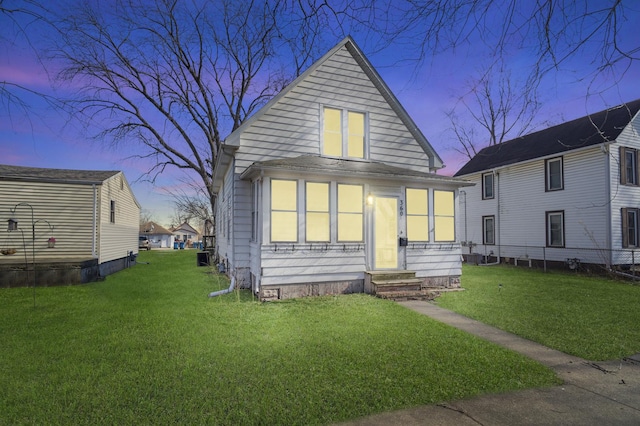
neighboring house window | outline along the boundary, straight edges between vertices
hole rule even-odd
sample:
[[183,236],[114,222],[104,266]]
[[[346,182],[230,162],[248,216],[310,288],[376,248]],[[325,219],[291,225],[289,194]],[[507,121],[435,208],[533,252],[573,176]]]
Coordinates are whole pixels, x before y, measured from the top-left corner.
[[639,215],[638,214],[639,210],[635,208],[622,208],[622,228],[623,236],[622,247],[638,247],[639,240],[638,233],[638,219]]
[[547,246],[550,247],[565,247],[564,230],[564,211],[553,211],[551,212],[546,212],[546,224]]
[[446,191],[436,190],[434,193],[434,233],[435,241],[455,241],[454,191]]
[[338,184],[338,204],[337,208],[338,214],[338,242],[359,242],[363,241],[363,185],[354,185]]
[[428,200],[428,190],[424,189],[416,189],[406,188],[406,203],[407,237],[409,241],[429,241],[429,236]]
[[558,158],[550,159],[545,161],[545,173],[546,191],[563,190],[563,157]]
[[482,199],[494,199],[494,177],[493,173],[486,173],[482,175]]
[[638,157],[637,150],[631,148],[625,147],[620,147],[620,166],[621,184],[628,185],[638,185]]
[[483,245],[495,245],[495,216],[482,216],[483,236]]
[[336,157],[365,158],[365,115],[362,113],[332,108],[325,107],[323,111],[323,134],[322,151],[323,155]]
[[115,200],[111,200],[110,203],[110,221],[111,223],[115,223],[116,212],[115,207]]
[[306,182],[306,242],[330,242],[330,223],[329,200],[329,183],[324,183]]
[[271,180],[271,242],[297,242],[298,223],[297,210],[297,181],[291,180]]

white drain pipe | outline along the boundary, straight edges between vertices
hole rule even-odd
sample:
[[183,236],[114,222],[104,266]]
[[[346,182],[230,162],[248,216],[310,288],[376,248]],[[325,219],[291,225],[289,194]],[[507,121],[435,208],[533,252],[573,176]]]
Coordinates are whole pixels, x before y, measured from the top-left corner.
[[232,292],[234,290],[235,284],[235,276],[232,276],[229,288],[209,293],[208,297],[214,297]]

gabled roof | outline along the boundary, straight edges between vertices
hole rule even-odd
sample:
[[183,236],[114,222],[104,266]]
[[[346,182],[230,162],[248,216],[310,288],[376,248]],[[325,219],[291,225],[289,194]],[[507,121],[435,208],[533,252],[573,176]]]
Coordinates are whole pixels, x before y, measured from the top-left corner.
[[640,99],[589,115],[495,145],[484,148],[479,152],[453,176],[461,176],[538,158],[599,144],[614,142],[622,131],[630,122],[640,109]]
[[227,137],[226,142],[232,145],[237,145],[239,140],[239,136],[244,130],[261,117],[274,105],[278,102],[302,81],[304,80],[337,52],[344,47],[347,49],[384,98],[425,152],[430,158],[429,168],[440,168],[444,167],[443,161],[431,145],[412,119],[368,60],[364,55],[351,36],[347,36],[339,43],[322,57],[311,65],[308,69],[283,89],[283,90]]
[[172,232],[183,231],[184,231],[195,234],[199,234],[199,232],[186,222],[185,222],[180,225],[171,229]]
[[152,221],[150,221],[140,225],[139,232],[141,234],[164,235],[172,235],[172,232]]
[[100,184],[109,178],[121,172],[118,171],[104,171],[82,170],[57,169],[2,165],[0,164],[0,180],[13,180],[34,181],[63,183],[86,184]]
[[448,184],[459,186],[473,185],[463,180],[433,173],[427,173],[391,166],[384,163],[336,158],[328,158],[317,155],[309,155],[296,157],[279,159],[253,163],[241,174],[241,179],[250,179],[267,171],[289,171],[305,173],[306,175],[317,174],[345,177],[355,177],[369,179],[402,180],[407,180]]

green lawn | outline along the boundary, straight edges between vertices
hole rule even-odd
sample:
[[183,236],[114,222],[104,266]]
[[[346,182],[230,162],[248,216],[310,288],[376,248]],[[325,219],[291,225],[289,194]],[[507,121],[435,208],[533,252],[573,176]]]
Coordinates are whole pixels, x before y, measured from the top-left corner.
[[153,251],[140,253],[138,265],[93,284],[77,286],[37,288],[35,309],[32,288],[0,289],[0,424],[256,424],[325,424],[384,411],[495,392],[557,384],[558,380],[550,370],[521,356],[431,320],[393,303],[362,295],[314,298],[261,304],[244,291],[209,299],[207,293],[228,286],[228,282],[204,267],[196,267],[196,251]]
[[570,354],[590,360],[606,360],[617,359],[640,352],[640,286],[618,280],[557,271],[544,272],[540,270],[509,266],[481,266],[463,265],[462,285],[466,291],[447,294],[437,299],[438,305]]

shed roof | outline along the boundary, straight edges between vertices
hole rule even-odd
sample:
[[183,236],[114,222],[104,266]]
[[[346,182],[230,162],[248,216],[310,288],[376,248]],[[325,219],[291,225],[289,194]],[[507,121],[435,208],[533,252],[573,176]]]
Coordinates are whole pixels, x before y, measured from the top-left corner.
[[599,144],[613,142],[638,112],[640,108],[640,99],[582,117],[507,141],[500,144],[487,147],[481,150],[453,176],[461,176],[538,158]]
[[4,165],[0,164],[0,180],[14,180],[35,181],[64,183],[87,184],[100,184],[109,178],[121,172],[118,171],[73,170],[67,169],[37,168],[20,166]]

